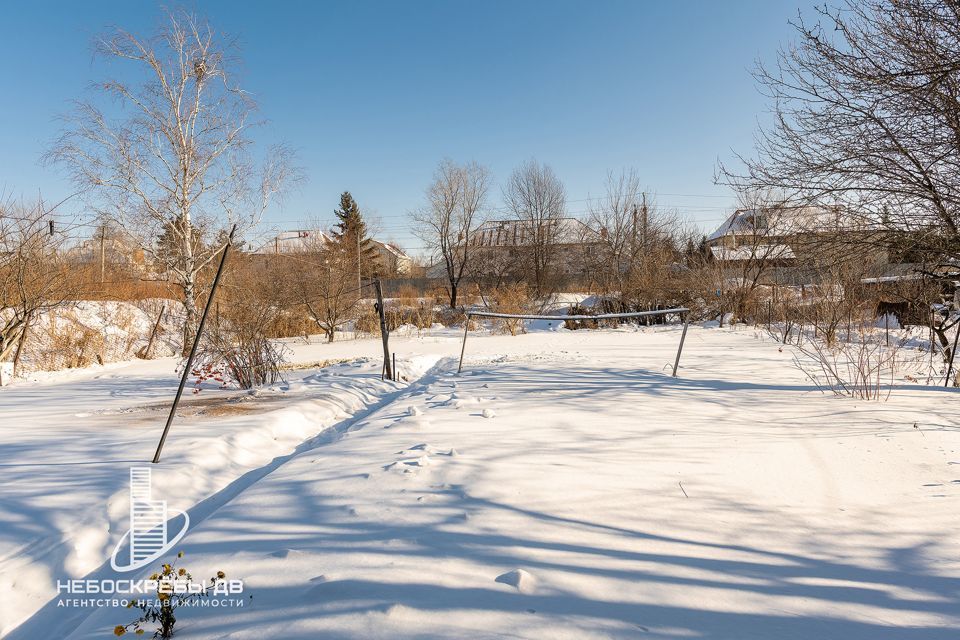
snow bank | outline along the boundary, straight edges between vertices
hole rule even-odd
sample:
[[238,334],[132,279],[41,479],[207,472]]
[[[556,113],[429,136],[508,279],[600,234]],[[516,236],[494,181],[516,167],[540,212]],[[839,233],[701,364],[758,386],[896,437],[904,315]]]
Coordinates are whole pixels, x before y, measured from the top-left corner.
[[[56,594],[56,581],[83,577],[101,567],[128,526],[128,467],[150,463],[177,380],[160,366],[173,364],[172,360],[136,363],[62,384],[28,385],[4,389],[0,401],[5,426],[33,424],[43,414],[42,427],[28,430],[5,428],[0,435],[0,451],[17,463],[0,466],[0,486],[4,486],[0,509],[0,588],[6,596],[0,601],[0,635],[8,633]],[[154,484],[172,509],[187,510],[252,470],[261,468],[309,443],[326,429],[403,386],[379,379],[379,364],[365,358],[353,363],[338,365],[247,394],[232,394],[229,403],[216,402],[217,417],[182,416],[175,421],[160,464],[153,466]],[[207,402],[216,391],[206,391],[184,403]],[[424,369],[430,361],[428,357],[409,369]]]

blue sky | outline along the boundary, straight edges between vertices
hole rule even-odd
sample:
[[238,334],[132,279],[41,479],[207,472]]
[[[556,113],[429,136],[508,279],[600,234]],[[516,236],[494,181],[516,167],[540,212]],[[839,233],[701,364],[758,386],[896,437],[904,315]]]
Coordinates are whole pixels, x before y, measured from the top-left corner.
[[[303,219],[330,221],[341,191],[350,190],[371,216],[379,219],[380,236],[395,239],[415,253],[420,243],[407,232],[407,212],[423,204],[423,193],[439,160],[445,157],[488,165],[496,180],[491,204],[499,205],[499,185],[517,164],[532,157],[551,165],[566,185],[571,213],[584,211],[587,198],[602,194],[605,172],[633,166],[658,201],[707,228],[717,226],[732,203],[727,190],[712,183],[717,160],[731,160],[734,151],[750,153],[754,129],[768,107],[748,73],[757,59],[772,60],[779,46],[793,38],[787,19],[810,12],[811,0],[650,1],[571,1],[246,2],[199,1],[186,5],[207,17],[216,28],[238,38],[243,59],[243,85],[254,94],[269,125],[256,135],[261,143],[284,141],[295,149],[309,181],[266,216],[264,227],[296,228]],[[55,117],[68,109],[70,99],[84,96],[90,81],[106,77],[103,67],[91,57],[91,39],[112,23],[147,34],[161,19],[161,4],[128,1],[60,2],[8,2],[2,9],[5,36],[0,42],[0,73],[5,86],[0,102],[0,193],[29,197],[39,192],[53,202],[73,191],[58,169],[40,165],[40,157],[59,127]]]

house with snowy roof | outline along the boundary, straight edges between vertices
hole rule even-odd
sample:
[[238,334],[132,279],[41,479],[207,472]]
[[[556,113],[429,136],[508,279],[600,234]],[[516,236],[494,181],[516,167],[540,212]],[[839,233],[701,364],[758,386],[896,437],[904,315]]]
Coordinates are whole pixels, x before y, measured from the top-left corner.
[[523,264],[522,255],[547,238],[556,256],[556,263],[563,275],[571,276],[581,274],[586,266],[582,256],[600,241],[599,234],[577,218],[558,218],[537,223],[524,220],[493,220],[485,223],[472,232],[470,243],[477,255],[488,262],[509,266]]
[[730,263],[758,260],[765,260],[779,265],[788,266],[804,260],[808,252],[817,250],[827,238],[842,238],[846,244],[859,240],[864,240],[880,231],[878,227],[848,214],[843,207],[799,206],[737,209],[705,240],[714,260]]
[[[265,242],[252,252],[256,254],[280,254],[308,252],[321,250],[334,241],[334,234],[318,229],[284,230]],[[371,238],[371,243],[377,253],[377,260],[381,267],[382,275],[386,277],[397,276],[405,276],[410,274],[413,264],[413,259],[394,243],[384,242]]]

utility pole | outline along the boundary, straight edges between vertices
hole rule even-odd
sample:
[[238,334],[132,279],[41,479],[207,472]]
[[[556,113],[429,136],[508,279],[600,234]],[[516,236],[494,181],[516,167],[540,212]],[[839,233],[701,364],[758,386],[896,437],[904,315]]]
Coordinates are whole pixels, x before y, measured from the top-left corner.
[[362,288],[361,275],[361,245],[359,231],[360,230],[356,230],[355,232],[357,243],[357,285],[358,289]]
[[100,282],[102,285],[105,281],[105,234],[106,228],[105,224],[101,224],[100,233]]
[[646,252],[648,245],[648,209],[645,191],[642,195],[642,217],[641,224],[642,234],[641,238],[643,251]]
[[384,364],[385,378],[393,380],[393,375],[390,354],[388,343],[389,334],[385,317],[385,313],[383,299],[381,282],[379,278],[374,280],[374,286],[377,298],[376,309],[379,316],[384,356]]

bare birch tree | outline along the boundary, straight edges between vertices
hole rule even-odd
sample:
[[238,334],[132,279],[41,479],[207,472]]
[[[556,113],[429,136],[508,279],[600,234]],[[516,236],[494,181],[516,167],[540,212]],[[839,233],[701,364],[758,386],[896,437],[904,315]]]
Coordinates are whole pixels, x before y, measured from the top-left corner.
[[533,296],[542,301],[554,292],[557,252],[562,232],[562,221],[564,217],[566,192],[562,183],[550,167],[531,159],[513,172],[503,189],[503,197],[506,207],[520,221],[522,252],[533,287]]
[[[184,348],[190,342],[197,318],[197,276],[215,257],[223,246],[215,240],[233,223],[239,223],[241,231],[255,223],[274,197],[297,175],[290,165],[290,153],[283,147],[270,148],[261,162],[254,162],[249,134],[257,106],[234,78],[234,48],[208,24],[186,12],[169,13],[163,26],[151,37],[141,37],[116,27],[95,43],[96,53],[108,62],[125,65],[116,78],[95,84],[95,99],[76,102],[74,112],[65,118],[66,128],[47,155],[49,160],[66,167],[95,210],[118,221],[127,231],[135,235],[142,248],[180,286],[185,317]],[[97,102],[114,101],[119,107],[100,107]]]
[[459,289],[464,276],[468,274],[472,248],[472,233],[480,225],[489,190],[490,175],[488,170],[474,161],[460,166],[449,159],[444,159],[435,172],[433,181],[427,190],[428,206],[411,214],[416,234],[432,251],[443,266],[451,309],[457,306]]

